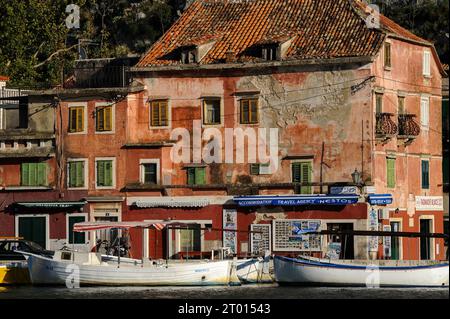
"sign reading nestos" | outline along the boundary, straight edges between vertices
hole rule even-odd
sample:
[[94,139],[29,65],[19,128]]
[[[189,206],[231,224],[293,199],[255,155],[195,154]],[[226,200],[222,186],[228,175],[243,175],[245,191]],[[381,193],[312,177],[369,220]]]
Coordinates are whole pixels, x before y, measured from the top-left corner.
[[415,197],[416,203],[416,210],[423,211],[442,211],[443,209],[443,197],[441,196],[417,196]]

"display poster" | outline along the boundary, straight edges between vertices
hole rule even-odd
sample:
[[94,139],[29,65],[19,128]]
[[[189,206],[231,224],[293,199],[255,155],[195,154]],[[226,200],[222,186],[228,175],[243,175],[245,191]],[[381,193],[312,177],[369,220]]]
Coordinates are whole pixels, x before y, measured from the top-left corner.
[[237,234],[235,231],[231,232],[225,230],[228,229],[233,230],[237,230],[237,209],[224,209],[223,212],[223,247],[229,247],[232,254],[237,254]]
[[[251,224],[251,251],[253,255],[264,256],[267,251],[271,252],[271,224]],[[259,231],[261,233],[255,233]]]
[[321,236],[308,234],[308,232],[320,231],[321,221],[315,220],[273,220],[273,251],[321,251]]

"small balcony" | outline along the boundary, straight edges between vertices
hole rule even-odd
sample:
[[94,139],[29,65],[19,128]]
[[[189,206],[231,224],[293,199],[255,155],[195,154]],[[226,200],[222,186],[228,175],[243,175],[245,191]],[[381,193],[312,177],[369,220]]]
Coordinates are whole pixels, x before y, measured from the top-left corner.
[[55,147],[54,134],[49,133],[29,132],[25,130],[16,130],[13,132],[0,132],[0,159],[5,158],[23,158],[44,157],[46,158],[55,156]]
[[403,140],[405,145],[411,144],[417,137],[420,133],[420,126],[413,119],[417,116],[413,114],[400,114],[398,117],[398,124],[399,132],[397,137],[399,140]]
[[376,139],[381,141],[384,143],[388,141],[395,136],[398,132],[398,126],[391,118],[395,115],[391,113],[377,113],[376,116]]

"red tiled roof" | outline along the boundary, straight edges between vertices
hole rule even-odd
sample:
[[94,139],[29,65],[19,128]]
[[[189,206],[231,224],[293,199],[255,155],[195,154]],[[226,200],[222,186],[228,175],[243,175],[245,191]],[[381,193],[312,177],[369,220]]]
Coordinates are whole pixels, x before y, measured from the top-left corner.
[[9,77],[0,75],[0,81],[8,81],[11,79]]
[[352,0],[198,0],[193,3],[163,36],[141,59],[137,67],[160,65],[178,64],[180,62],[171,54],[177,49],[188,44],[197,45],[211,40],[216,42],[200,62],[200,64],[223,63],[231,51],[239,61],[247,61],[252,58],[246,54],[248,49],[257,44],[284,39],[288,36],[294,39],[284,59],[291,60],[321,58],[356,57],[373,56],[378,52],[385,38],[385,33],[377,29],[369,29],[354,4]]

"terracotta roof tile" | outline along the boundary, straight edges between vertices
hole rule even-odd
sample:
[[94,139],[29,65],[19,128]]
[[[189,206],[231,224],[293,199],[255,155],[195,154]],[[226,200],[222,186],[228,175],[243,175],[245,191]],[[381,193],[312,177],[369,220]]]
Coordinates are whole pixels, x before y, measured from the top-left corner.
[[255,57],[248,54],[250,47],[264,43],[279,42],[293,39],[284,60],[303,59],[374,56],[378,52],[388,31],[418,41],[425,41],[402,28],[383,16],[379,17],[383,27],[379,30],[368,28],[365,22],[365,5],[358,0],[198,0],[193,3],[162,37],[150,49],[141,59],[136,67],[177,64],[181,63],[172,53],[182,46],[199,45],[214,40],[214,44],[200,62],[200,64],[224,63],[231,51],[237,61],[254,61]]

